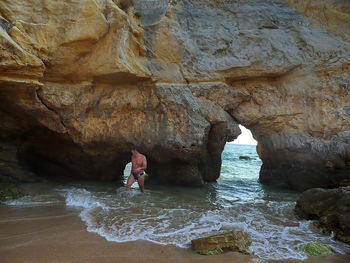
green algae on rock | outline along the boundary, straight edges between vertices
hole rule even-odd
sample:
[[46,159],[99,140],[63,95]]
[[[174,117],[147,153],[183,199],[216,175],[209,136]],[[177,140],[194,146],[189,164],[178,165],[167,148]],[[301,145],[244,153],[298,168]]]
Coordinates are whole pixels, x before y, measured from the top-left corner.
[[223,253],[224,249],[240,252],[244,254],[251,254],[249,247],[252,242],[250,235],[248,233],[241,231],[233,231],[229,232],[226,232],[213,235],[193,240],[192,241],[192,249],[198,253],[204,255],[214,255],[218,254]]
[[16,199],[22,196],[23,194],[19,188],[14,184],[5,183],[1,183],[0,186],[0,202]]
[[302,218],[314,220],[318,220],[317,225],[322,229],[324,233],[329,234],[334,231],[335,235],[335,238],[346,243],[350,243],[350,220],[349,222],[350,214],[350,187],[342,187],[335,189],[324,189],[318,188],[310,189],[302,193],[297,202],[295,212]]
[[324,256],[329,255],[334,253],[332,249],[328,246],[324,244],[315,242],[313,242],[304,245],[298,248],[300,250],[304,252],[309,256]]

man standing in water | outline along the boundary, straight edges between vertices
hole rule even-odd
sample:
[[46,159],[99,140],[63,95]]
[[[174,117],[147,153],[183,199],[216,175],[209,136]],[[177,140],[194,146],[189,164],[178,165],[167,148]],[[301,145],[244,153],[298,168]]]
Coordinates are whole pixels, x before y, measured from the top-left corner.
[[131,162],[132,164],[131,173],[128,178],[126,188],[127,191],[130,190],[132,184],[136,181],[137,181],[140,188],[141,192],[144,192],[144,177],[145,172],[144,172],[147,167],[147,161],[145,156],[140,153],[138,147],[134,146],[133,145],[131,152],[132,153]]

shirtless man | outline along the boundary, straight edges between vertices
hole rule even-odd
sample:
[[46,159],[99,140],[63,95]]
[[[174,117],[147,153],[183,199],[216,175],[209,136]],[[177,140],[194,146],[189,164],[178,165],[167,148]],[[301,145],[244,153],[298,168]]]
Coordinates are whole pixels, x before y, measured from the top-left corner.
[[141,192],[144,192],[144,177],[145,172],[144,172],[147,167],[147,162],[146,157],[139,152],[137,147],[134,146],[131,151],[132,155],[131,160],[132,164],[131,173],[128,178],[126,188],[126,190],[130,190],[132,184],[136,181],[137,181],[140,188]]

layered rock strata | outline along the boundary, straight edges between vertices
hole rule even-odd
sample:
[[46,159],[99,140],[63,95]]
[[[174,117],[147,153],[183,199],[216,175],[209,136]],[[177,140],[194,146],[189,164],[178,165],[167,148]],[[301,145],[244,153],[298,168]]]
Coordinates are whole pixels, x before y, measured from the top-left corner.
[[[169,183],[200,185],[207,181],[215,181],[219,176],[222,151],[225,143],[234,139],[240,134],[238,124],[242,124],[251,130],[258,143],[258,153],[263,162],[259,178],[262,183],[301,190],[317,186],[333,187],[350,184],[350,71],[349,8],[346,1],[286,1],[276,0],[220,1],[198,0],[159,2],[156,11],[138,1],[135,6],[143,15],[140,20],[135,14],[135,9],[123,10],[113,0],[72,0],[68,2],[30,0],[23,2],[4,0],[0,3],[0,124],[1,138],[17,146],[19,162],[40,174],[59,176],[64,175],[105,180],[120,179],[124,168],[130,157],[129,150],[132,145],[139,145],[149,160],[149,172],[154,180]],[[316,15],[319,10],[323,10],[324,20]]]

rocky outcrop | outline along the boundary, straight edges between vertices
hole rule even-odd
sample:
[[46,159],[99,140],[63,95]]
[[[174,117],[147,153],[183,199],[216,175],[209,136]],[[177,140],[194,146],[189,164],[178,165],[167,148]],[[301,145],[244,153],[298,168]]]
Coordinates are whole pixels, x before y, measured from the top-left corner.
[[30,171],[30,167],[23,167],[19,162],[17,154],[17,147],[11,143],[5,142],[0,141],[0,188],[2,188],[2,183],[4,184],[4,188],[8,188],[7,185],[12,183],[21,182],[34,182],[39,180],[40,178],[35,174]]
[[13,199],[17,199],[23,196],[23,194],[21,190],[17,185],[9,183],[4,183],[0,182],[0,205],[2,201],[3,202],[8,201]]
[[350,243],[350,187],[343,187],[336,189],[322,189],[320,188],[310,189],[302,193],[297,202],[296,209],[297,214],[304,218],[318,220],[320,227],[327,233],[335,232],[335,238],[336,238],[344,242]]
[[[140,21],[133,8],[124,11],[113,0],[74,0],[67,2],[28,0],[24,3],[6,0],[0,3],[0,94],[1,138],[17,145],[19,161],[40,174],[65,175],[109,180],[120,178],[125,165],[129,160],[129,150],[132,144],[138,144],[149,159],[149,172],[153,179],[164,182],[199,185],[206,181],[215,181],[219,175],[222,151],[226,141],[231,141],[239,135],[238,123],[251,130],[258,143],[259,156],[264,162],[259,176],[262,183],[302,190],[317,186],[333,187],[350,184],[350,96],[350,64],[349,27],[343,26],[342,21],[348,21],[349,11],[344,1],[302,1],[265,0],[261,1],[212,1],[206,0],[162,1],[152,6],[136,1],[135,7],[142,15]],[[323,7],[327,21],[315,16],[315,11]]]
[[191,243],[192,249],[196,252],[203,255],[213,255],[222,253],[225,250],[240,252],[244,254],[251,254],[249,247],[252,242],[250,235],[248,233],[241,231],[232,231],[230,232],[221,233],[213,235],[192,240]]
[[239,159],[242,160],[256,160],[256,158],[254,158],[247,156],[239,156]]
[[326,256],[334,253],[334,251],[327,245],[320,243],[315,242],[311,242],[301,246],[301,247],[297,248],[301,251],[302,251],[309,256],[314,257]]

